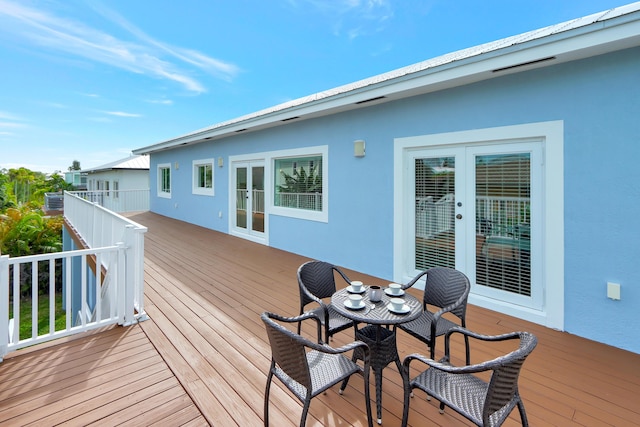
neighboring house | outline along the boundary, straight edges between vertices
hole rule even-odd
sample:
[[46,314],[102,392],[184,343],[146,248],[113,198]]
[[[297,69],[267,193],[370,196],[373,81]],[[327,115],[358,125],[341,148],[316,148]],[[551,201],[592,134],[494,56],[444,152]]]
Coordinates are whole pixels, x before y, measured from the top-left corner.
[[65,182],[72,184],[75,190],[87,190],[87,178],[86,173],[79,171],[67,171],[69,172],[64,172]]
[[104,190],[108,191],[149,189],[149,156],[143,155],[134,155],[127,158],[119,160],[93,168],[81,170],[87,177],[87,189],[91,191],[95,190],[99,191]]
[[634,243],[640,232],[640,106],[640,2],[453,53],[292,101],[133,151],[151,156],[151,211],[393,281],[406,282],[418,272],[435,265],[452,266],[467,273],[472,283],[470,303],[640,353],[639,327],[640,275]]
[[143,155],[135,155],[94,168],[81,170],[87,177],[87,197],[103,206],[116,212],[148,210],[149,170],[149,156]]

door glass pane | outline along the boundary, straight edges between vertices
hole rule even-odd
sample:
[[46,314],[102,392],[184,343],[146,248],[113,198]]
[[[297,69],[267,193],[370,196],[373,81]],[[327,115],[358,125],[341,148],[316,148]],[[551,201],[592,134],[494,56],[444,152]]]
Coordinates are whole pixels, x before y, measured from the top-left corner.
[[247,228],[247,168],[243,167],[238,167],[236,170],[236,226],[242,228]]
[[475,164],[476,170],[476,281],[478,285],[495,288],[525,296],[531,296],[530,223],[530,197],[531,193],[530,170],[530,153],[477,156]]
[[435,158],[420,158],[415,160],[415,219],[416,227],[415,234],[416,238],[415,249],[415,269],[424,270],[432,267],[439,266],[455,268],[455,229],[454,214],[455,194],[454,190],[455,178],[455,157],[437,157]]
[[264,232],[264,167],[253,167],[252,170],[252,229],[253,231]]

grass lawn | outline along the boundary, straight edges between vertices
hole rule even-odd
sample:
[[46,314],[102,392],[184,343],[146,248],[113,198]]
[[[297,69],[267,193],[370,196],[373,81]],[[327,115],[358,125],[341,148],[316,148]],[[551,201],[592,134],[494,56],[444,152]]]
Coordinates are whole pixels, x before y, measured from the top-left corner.
[[[32,302],[31,298],[22,298],[20,305],[20,321],[19,334],[21,340],[32,337]],[[42,295],[38,297],[38,335],[49,333],[49,295]],[[55,308],[55,330],[63,330],[66,326],[66,318],[63,310],[62,299],[62,295],[56,295]],[[13,319],[13,305],[9,306],[9,317]]]

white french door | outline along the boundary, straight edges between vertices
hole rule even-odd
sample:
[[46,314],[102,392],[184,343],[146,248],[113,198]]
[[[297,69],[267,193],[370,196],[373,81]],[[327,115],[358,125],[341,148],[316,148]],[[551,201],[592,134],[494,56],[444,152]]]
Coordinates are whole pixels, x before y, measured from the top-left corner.
[[542,143],[534,141],[516,142],[488,145],[456,145],[448,147],[411,149],[405,158],[413,198],[404,197],[412,206],[407,209],[411,225],[408,229],[409,236],[406,240],[407,270],[415,273],[436,266],[447,266],[465,272],[472,282],[472,294],[537,310],[541,309],[543,293],[541,282],[541,235]]
[[253,161],[249,162],[234,162],[232,168],[233,191],[235,208],[232,212],[231,225],[233,231],[238,234],[248,237],[252,237],[258,240],[263,240],[265,233],[265,168],[264,161]]

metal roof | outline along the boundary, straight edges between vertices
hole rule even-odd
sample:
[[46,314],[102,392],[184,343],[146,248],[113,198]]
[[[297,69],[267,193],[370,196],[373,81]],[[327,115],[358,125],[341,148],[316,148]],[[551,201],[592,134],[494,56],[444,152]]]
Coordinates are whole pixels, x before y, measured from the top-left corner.
[[111,170],[148,170],[150,166],[149,156],[143,155],[134,155],[127,158],[118,160],[96,167],[82,170],[81,173],[93,173],[106,171]]
[[497,73],[512,73],[573,60],[640,45],[640,1],[554,25],[450,53],[345,85],[293,100],[182,135],[159,143],[134,150],[135,154],[145,154],[189,144],[226,137],[235,134],[284,124],[289,121],[321,116],[443,89],[496,77]]

